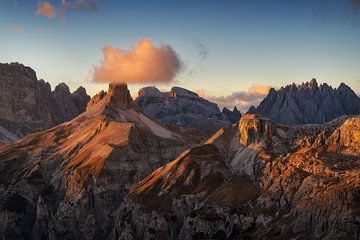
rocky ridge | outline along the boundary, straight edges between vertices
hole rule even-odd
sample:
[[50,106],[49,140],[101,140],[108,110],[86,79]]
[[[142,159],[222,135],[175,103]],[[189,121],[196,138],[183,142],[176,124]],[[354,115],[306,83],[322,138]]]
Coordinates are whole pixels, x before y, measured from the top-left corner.
[[276,122],[289,125],[324,123],[332,120],[343,115],[356,115],[360,114],[360,99],[349,86],[343,83],[340,84],[338,88],[333,88],[326,83],[318,85],[316,79],[312,79],[311,81],[297,85],[294,83],[276,90],[272,88],[264,99],[257,108],[251,107],[248,112],[253,114],[255,113],[267,117]]
[[72,93],[70,93],[68,86],[61,82],[52,93],[50,84],[42,80],[37,79],[35,71],[30,68],[18,63],[11,63],[9,64],[0,64],[0,125],[8,131],[16,135],[21,137],[34,132],[50,128],[60,123],[70,120],[84,111],[87,104],[90,98],[86,93],[85,89],[80,87]]

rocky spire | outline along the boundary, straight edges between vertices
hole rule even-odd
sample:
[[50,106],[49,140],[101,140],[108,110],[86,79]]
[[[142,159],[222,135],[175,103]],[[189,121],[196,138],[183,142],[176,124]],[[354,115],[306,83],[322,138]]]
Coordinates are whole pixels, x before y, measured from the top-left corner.
[[312,78],[310,82],[309,81],[309,86],[312,88],[317,88],[318,86],[318,84],[316,78]]
[[110,83],[109,86],[108,94],[109,102],[113,104],[115,106],[121,109],[127,109],[133,101],[129,91],[127,87],[127,84],[114,84]]

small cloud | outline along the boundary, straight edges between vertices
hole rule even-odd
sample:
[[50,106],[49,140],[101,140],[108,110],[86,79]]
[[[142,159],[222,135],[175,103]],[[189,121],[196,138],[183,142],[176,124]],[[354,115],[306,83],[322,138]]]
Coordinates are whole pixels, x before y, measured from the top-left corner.
[[171,46],[165,44],[161,44],[160,47],[156,47],[149,39],[143,39],[136,44],[131,50],[124,50],[112,47],[113,46],[105,46],[103,49],[104,58],[100,65],[95,67],[93,77],[94,80],[98,82],[125,83],[168,83],[173,81],[182,68],[182,63],[178,56]]
[[37,8],[36,10],[36,14],[38,15],[42,15],[50,19],[51,17],[52,19],[55,15],[55,9],[49,2],[45,1],[40,3],[39,3]]
[[196,90],[199,96],[209,100],[216,103],[221,107],[226,107],[230,109],[236,106],[244,114],[252,105],[257,106],[263,99],[268,93],[270,86],[262,85],[258,85],[254,84],[246,91],[238,91],[226,96],[216,96],[208,95],[205,91],[201,90]]
[[95,0],[90,1],[86,0],[76,0],[72,1],[68,0],[59,0],[59,6],[57,7],[54,6],[48,1],[39,2],[39,3],[36,10],[36,14],[44,16],[50,19],[56,17],[54,16],[59,16],[64,19],[61,20],[65,22],[64,16],[67,11],[74,10],[83,10],[91,12],[98,12],[99,10],[97,1]]
[[16,33],[23,33],[27,30],[22,26],[18,25],[12,25],[11,28],[12,31]]
[[257,85],[255,84],[253,85],[249,88],[248,93],[251,94],[259,96],[266,96],[268,94],[269,90],[271,87],[272,86],[262,85]]
[[61,8],[62,12],[65,12],[71,9],[85,10],[90,11],[99,11],[97,1],[77,0],[75,1],[61,0]]

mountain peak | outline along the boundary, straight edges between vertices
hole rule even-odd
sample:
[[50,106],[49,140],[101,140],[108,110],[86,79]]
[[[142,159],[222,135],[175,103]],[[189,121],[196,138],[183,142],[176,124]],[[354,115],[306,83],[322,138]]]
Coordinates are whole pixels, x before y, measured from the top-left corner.
[[309,83],[310,86],[317,86],[318,84],[316,78],[312,78],[310,82]]
[[149,87],[144,87],[139,90],[138,92],[138,96],[141,97],[166,97],[166,94],[162,93],[159,89],[154,86],[147,86]]
[[67,84],[63,82],[59,84],[55,87],[54,93],[57,95],[68,95],[72,94],[70,92],[70,90]]
[[350,91],[348,90],[352,91],[350,87],[344,83],[342,82],[341,82],[338,88],[339,91]]
[[73,93],[79,94],[82,95],[87,95],[86,89],[83,87],[81,86],[77,88]]
[[127,84],[112,84],[112,82],[109,86],[108,94],[109,102],[113,104],[117,107],[123,109],[124,109],[128,108],[133,101],[129,91],[127,87]]

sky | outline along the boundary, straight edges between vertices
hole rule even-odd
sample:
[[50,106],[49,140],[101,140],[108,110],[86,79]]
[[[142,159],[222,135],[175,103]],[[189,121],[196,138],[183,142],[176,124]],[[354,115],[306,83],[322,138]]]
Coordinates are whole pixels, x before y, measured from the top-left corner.
[[[235,0],[181,0],[151,0],[112,1],[106,0],[51,0],[47,1],[27,0],[0,0],[0,62],[19,62],[31,67],[37,72],[38,78],[50,82],[53,89],[58,83],[65,82],[73,91],[81,85],[85,87],[89,95],[93,95],[103,89],[107,89],[106,81],[96,81],[96,73],[102,73],[103,78],[112,74],[100,70],[106,63],[106,49],[114,49],[110,56],[124,56],[120,59],[131,59],[131,67],[140,66],[131,55],[143,43],[156,52],[150,56],[162,56],[163,50],[176,57],[172,63],[176,68],[160,76],[158,72],[150,72],[152,77],[167,76],[169,81],[133,81],[128,83],[132,94],[136,96],[138,89],[144,86],[154,85],[163,90],[168,90],[174,85],[190,89],[224,106],[235,105],[243,111],[251,104],[257,104],[266,94],[269,87],[277,88],[294,82],[299,84],[315,78],[320,82],[326,82],[336,88],[343,81],[356,92],[360,93],[360,0],[325,0],[313,1],[253,0],[249,1]],[[159,68],[164,61],[159,61],[158,64],[147,66],[143,69]],[[131,77],[145,77],[140,73]],[[122,66],[122,62],[113,66]]]

